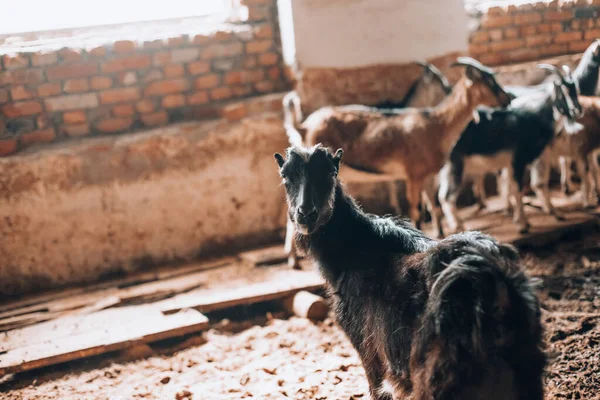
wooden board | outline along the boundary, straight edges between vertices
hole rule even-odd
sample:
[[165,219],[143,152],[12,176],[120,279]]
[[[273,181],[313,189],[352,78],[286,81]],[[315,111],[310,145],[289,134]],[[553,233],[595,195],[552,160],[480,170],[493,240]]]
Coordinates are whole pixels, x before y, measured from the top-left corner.
[[20,372],[126,348],[135,343],[146,343],[191,333],[206,328],[209,319],[197,311],[187,309],[171,315],[164,315],[158,309],[148,306],[136,306],[125,309],[117,309],[101,311],[69,322],[56,320],[58,332],[47,331],[42,335],[33,337],[16,329],[4,335],[3,347],[7,349],[4,353],[0,353],[0,376],[11,373]]
[[[268,247],[256,249],[244,252],[239,255],[242,260],[250,263],[255,266],[260,266],[278,264],[287,262],[287,256],[282,245],[277,245]],[[302,255],[298,255],[297,258],[302,259]]]
[[217,287],[211,289],[191,292],[187,294],[177,296],[169,300],[157,303],[158,307],[165,313],[172,313],[184,308],[194,308],[206,313],[231,307],[284,298],[302,290],[312,291],[323,287],[324,281],[316,270],[294,270],[285,265],[268,272],[263,281],[244,284],[242,281],[232,282],[227,288]]

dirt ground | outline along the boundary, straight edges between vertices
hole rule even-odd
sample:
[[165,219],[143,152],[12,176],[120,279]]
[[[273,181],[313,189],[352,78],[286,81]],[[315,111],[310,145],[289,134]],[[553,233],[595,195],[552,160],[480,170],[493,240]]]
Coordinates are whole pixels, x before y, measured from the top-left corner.
[[[331,319],[316,323],[275,313],[261,316],[250,321],[234,322],[223,321],[202,335],[193,336],[177,344],[170,343],[159,346],[138,346],[126,352],[100,357],[12,377],[0,383],[0,399],[110,399],[115,400],[146,399],[207,400],[248,398],[263,399],[368,399],[367,383],[357,355],[344,335]],[[547,399],[600,399],[600,234],[595,234],[548,249],[523,253],[524,262],[531,273],[542,280],[540,295],[543,303],[548,349],[552,359],[547,375]]]

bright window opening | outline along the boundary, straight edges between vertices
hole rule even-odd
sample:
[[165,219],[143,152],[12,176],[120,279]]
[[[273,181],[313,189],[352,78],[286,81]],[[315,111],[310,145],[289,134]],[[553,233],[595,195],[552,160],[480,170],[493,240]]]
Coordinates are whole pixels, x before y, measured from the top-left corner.
[[13,1],[9,7],[3,7],[0,17],[0,34],[10,34],[30,32],[37,32],[109,25],[180,18],[209,16],[226,21],[232,14],[233,0],[105,0],[97,1],[75,0],[29,0],[27,1]]

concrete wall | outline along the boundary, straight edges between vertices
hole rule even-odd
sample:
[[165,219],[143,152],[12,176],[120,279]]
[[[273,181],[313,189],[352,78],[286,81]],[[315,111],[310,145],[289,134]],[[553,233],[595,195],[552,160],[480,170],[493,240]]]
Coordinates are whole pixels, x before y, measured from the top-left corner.
[[[290,0],[293,17],[296,58],[302,68],[319,67],[346,68],[386,63],[403,63],[430,58],[457,51],[466,51],[468,47],[468,21],[462,0],[333,0],[329,1],[315,0]],[[287,31],[288,27],[283,27]]]

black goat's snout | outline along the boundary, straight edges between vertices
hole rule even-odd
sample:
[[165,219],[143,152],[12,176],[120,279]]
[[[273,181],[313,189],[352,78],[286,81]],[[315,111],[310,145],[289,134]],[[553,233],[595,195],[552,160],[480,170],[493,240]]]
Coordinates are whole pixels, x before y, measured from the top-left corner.
[[314,222],[317,218],[317,212],[316,207],[312,206],[307,206],[303,205],[299,207],[298,208],[297,212],[298,216],[298,222],[303,223],[310,223]]

